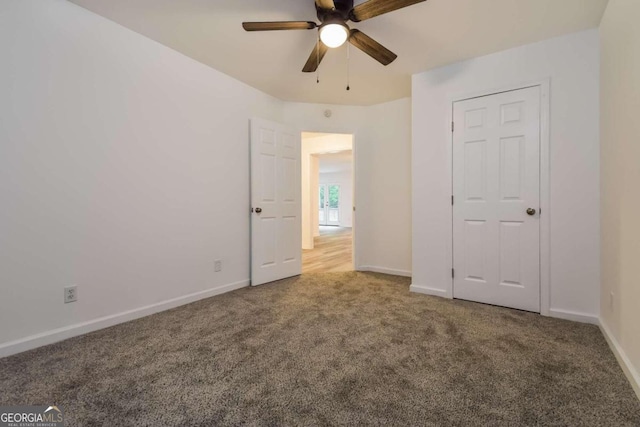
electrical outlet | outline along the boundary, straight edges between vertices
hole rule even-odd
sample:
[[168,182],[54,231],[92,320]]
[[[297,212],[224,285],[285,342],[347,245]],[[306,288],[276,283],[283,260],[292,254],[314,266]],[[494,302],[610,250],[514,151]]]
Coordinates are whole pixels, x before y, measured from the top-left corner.
[[65,303],[69,303],[77,301],[78,297],[78,293],[77,286],[72,286],[68,287],[64,287],[64,301]]
[[220,260],[215,260],[214,263],[214,271],[216,272],[220,272],[222,269],[222,261]]

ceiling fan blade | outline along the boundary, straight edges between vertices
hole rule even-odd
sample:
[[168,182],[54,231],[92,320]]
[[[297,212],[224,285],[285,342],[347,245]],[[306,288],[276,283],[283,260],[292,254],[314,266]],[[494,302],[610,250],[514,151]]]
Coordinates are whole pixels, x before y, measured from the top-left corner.
[[317,23],[310,21],[276,21],[272,22],[243,22],[242,24],[243,28],[247,31],[262,31],[285,30],[306,30],[313,29],[317,27]]
[[320,8],[325,9],[331,10],[335,9],[335,5],[333,0],[315,0],[316,6]]
[[356,29],[351,29],[349,42],[385,66],[394,61],[397,57],[397,55],[389,50],[373,39],[360,31]]
[[354,7],[350,13],[350,19],[355,22],[357,22],[372,18],[390,12],[422,2],[427,0],[368,0],[368,1]]
[[326,54],[329,48],[325,44],[320,41],[318,41],[302,70],[304,72],[315,72],[317,69],[320,63]]

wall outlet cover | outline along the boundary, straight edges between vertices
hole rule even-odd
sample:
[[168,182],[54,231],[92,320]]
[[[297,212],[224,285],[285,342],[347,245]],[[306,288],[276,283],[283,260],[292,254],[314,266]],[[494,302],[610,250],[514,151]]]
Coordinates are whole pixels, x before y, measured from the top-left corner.
[[65,303],[69,303],[77,301],[78,297],[78,295],[77,286],[70,286],[64,288],[64,301]]

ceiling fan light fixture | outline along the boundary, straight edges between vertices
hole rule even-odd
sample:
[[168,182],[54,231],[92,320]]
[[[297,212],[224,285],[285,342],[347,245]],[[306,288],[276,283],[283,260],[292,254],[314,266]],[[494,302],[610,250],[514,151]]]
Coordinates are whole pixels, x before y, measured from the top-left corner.
[[327,47],[332,48],[336,48],[341,46],[347,41],[349,33],[347,26],[343,24],[339,23],[331,23],[323,25],[320,29],[320,39]]

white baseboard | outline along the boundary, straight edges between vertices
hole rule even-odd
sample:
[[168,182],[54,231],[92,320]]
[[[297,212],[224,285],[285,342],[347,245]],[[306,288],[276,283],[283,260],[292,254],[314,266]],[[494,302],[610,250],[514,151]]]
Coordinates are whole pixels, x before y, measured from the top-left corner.
[[0,344],[0,358],[8,356],[60,341],[133,320],[183,305],[248,286],[251,281],[247,279],[242,281],[220,286],[146,306],[84,322],[56,329],[33,335],[21,339]]
[[412,292],[441,297],[451,299],[446,290],[438,289],[426,286],[412,284],[410,287],[410,291]]
[[622,369],[639,399],[640,399],[640,375],[629,359],[624,351],[606,324],[600,320],[600,328],[606,340],[619,363]]
[[599,317],[595,315],[583,313],[564,310],[556,309],[550,309],[548,315],[549,317],[553,317],[568,320],[584,323],[587,323],[596,325],[600,325]]
[[374,272],[391,275],[407,277],[411,277],[412,273],[411,271],[392,269],[383,267],[371,266],[358,266],[358,271],[370,272]]

